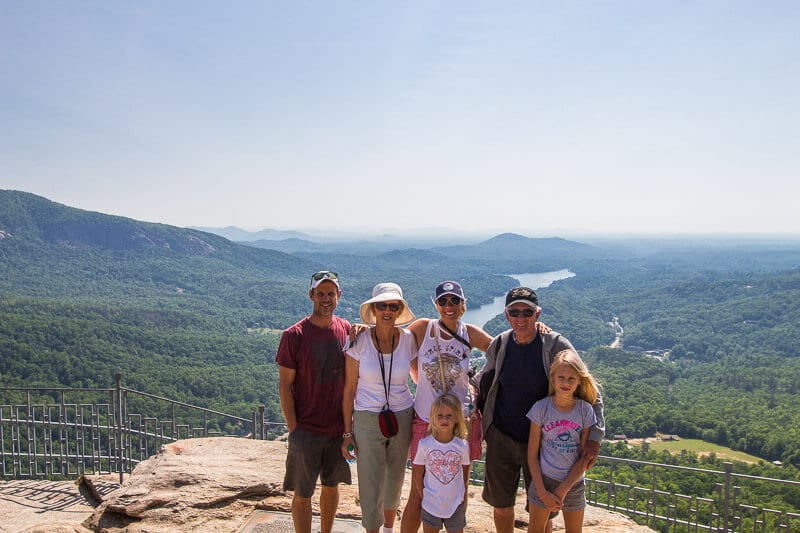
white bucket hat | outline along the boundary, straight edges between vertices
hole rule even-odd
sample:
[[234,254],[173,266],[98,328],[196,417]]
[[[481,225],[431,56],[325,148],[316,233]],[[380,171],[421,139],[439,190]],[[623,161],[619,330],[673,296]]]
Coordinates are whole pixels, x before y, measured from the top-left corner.
[[399,285],[390,282],[386,282],[375,285],[372,292],[372,297],[360,305],[360,316],[363,323],[369,325],[375,325],[376,319],[372,307],[372,303],[392,301],[399,301],[403,304],[403,308],[396,320],[396,325],[401,326],[412,322],[415,318],[403,296],[402,290]]

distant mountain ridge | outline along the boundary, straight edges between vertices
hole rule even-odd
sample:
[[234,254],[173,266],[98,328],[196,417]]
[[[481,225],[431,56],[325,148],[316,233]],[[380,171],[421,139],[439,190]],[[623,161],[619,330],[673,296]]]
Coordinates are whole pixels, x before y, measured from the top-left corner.
[[253,232],[249,231],[233,226],[228,226],[223,228],[207,227],[190,227],[193,229],[222,236],[232,241],[243,242],[250,242],[262,240],[275,241],[281,241],[291,239],[310,240],[312,237],[305,233],[292,230],[287,230],[265,229]]
[[430,248],[431,250],[452,257],[477,260],[489,257],[495,260],[511,261],[516,260],[543,260],[568,265],[578,260],[606,258],[611,257],[610,253],[599,248],[585,244],[556,237],[548,238],[531,238],[512,233],[504,233],[474,245],[462,245]]
[[[334,240],[297,233],[302,237],[295,236],[284,238],[253,238],[254,235],[238,228],[213,229],[207,230],[233,237],[240,237],[239,242],[255,247],[281,251],[286,253],[302,255],[317,254],[332,256],[340,254],[375,255],[402,250],[423,249],[451,259],[489,261],[534,261],[553,265],[568,264],[587,259],[600,259],[612,257],[612,253],[597,247],[557,237],[545,238],[532,238],[513,233],[503,233],[488,239],[467,244],[455,244],[443,239],[424,239],[391,235],[359,240]],[[276,230],[263,230],[257,234],[271,233],[278,235]]]
[[445,243],[475,243],[487,238],[487,232],[480,232],[437,227],[431,228],[408,228],[401,230],[393,230],[377,231],[373,228],[366,228],[359,230],[332,228],[293,230],[281,230],[270,228],[253,231],[234,226],[225,227],[192,227],[192,228],[216,234],[237,242],[252,242],[260,240],[273,241],[280,241],[288,239],[298,239],[310,241],[315,243],[370,242],[379,241],[385,243],[393,242],[398,246],[408,246],[413,242],[425,247]]
[[[30,193],[19,191],[0,190],[0,230],[7,236],[18,236],[71,247],[89,246],[121,251],[167,251],[197,255],[206,255],[244,250],[243,245],[289,253],[314,253],[327,254],[346,253],[377,254],[415,248],[424,249],[451,257],[470,259],[513,259],[571,254],[578,258],[605,255],[602,250],[591,246],[559,238],[531,238],[511,233],[504,233],[478,243],[443,246],[431,246],[431,241],[426,241],[422,247],[417,239],[394,236],[383,236],[370,240],[329,242],[318,242],[302,232],[277,230],[263,230],[253,233],[235,227],[219,228],[183,228],[83,210],[64,205]],[[246,236],[248,241],[235,243],[234,239]],[[271,238],[252,238],[257,236],[270,236]]]
[[302,316],[309,306],[303,297],[310,272],[328,268],[342,273],[344,283],[340,313],[347,319],[357,319],[359,302],[368,297],[372,287],[379,279],[400,282],[413,309],[430,314],[430,292],[443,279],[460,279],[473,305],[482,305],[512,286],[515,281],[503,274],[513,272],[540,272],[569,268],[585,258],[603,255],[603,250],[562,239],[534,239],[509,233],[470,245],[430,246],[432,241],[408,243],[401,236],[385,235],[374,241],[314,242],[296,238],[258,243],[234,242],[217,234],[73,208],[27,192],[0,190],[0,272],[0,295],[111,300],[119,304],[126,298],[168,298],[170,305],[199,298],[195,305],[234,306],[249,324],[285,328],[292,317]]

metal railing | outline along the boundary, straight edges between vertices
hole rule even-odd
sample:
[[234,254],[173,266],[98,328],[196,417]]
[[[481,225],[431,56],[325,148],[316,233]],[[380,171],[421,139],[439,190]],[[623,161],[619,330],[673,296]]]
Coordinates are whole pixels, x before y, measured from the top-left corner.
[[[115,388],[50,388],[0,387],[0,479],[74,478],[86,474],[119,474],[119,481],[140,462],[157,453],[164,444],[187,438],[226,435],[258,439],[274,438],[285,432],[285,424],[266,422],[262,405],[248,419],[122,387],[122,375],[117,374]],[[660,532],[767,533],[800,533],[800,513],[770,509],[754,502],[755,484],[768,484],[772,492],[783,490],[800,492],[800,482],[733,473],[733,463],[724,463],[724,471],[717,471],[603,456],[586,479],[586,498],[591,505],[623,513]],[[685,495],[665,488],[666,470],[677,471],[704,478],[702,486],[712,497]],[[470,483],[483,484],[484,461],[474,461]],[[608,473],[596,478],[599,467],[606,468]],[[160,418],[140,413],[162,413]]]
[[[586,489],[587,501],[592,505],[618,511],[638,519],[642,523],[661,531],[712,532],[800,532],[800,511],[781,511],[767,508],[754,503],[757,484],[767,484],[771,489],[778,490],[782,488],[800,493],[800,482],[796,481],[733,473],[733,463],[725,462],[721,471],[602,456],[598,464],[609,464],[608,479],[594,479],[587,477]],[[660,488],[659,472],[668,470],[704,477],[713,482],[713,498],[680,494]],[[637,469],[651,479],[649,486],[638,486],[614,480],[622,468]]]
[[[180,439],[226,435],[262,439],[268,438],[284,427],[284,423],[268,423],[264,417],[264,407],[260,406],[249,419],[122,387],[122,374],[117,374],[115,388],[60,388],[0,387],[5,396],[17,398],[0,402],[0,477],[16,479],[58,477],[74,478],[86,474],[118,474],[121,482],[125,473],[130,473],[138,463],[157,453],[163,445]],[[146,416],[143,412],[162,413],[161,418]]]
[[[767,484],[774,492],[782,488],[795,492],[800,500],[800,481],[777,479],[735,473],[731,462],[723,463],[724,471],[710,470],[619,458],[600,455],[593,470],[606,465],[609,474],[601,476],[605,479],[593,477],[591,471],[586,476],[586,499],[590,505],[619,512],[633,518],[639,523],[661,532],[765,533],[770,532],[800,533],[800,511],[781,511],[754,504],[753,490],[756,483]],[[712,498],[676,493],[663,488],[665,475],[658,474],[668,470],[704,476],[709,480],[704,486],[715,494]],[[483,485],[484,460],[473,462],[470,483]],[[619,481],[619,477],[648,477],[648,484]],[[642,476],[620,475],[623,469],[630,471],[638,470]],[[520,490],[525,490],[521,479]]]

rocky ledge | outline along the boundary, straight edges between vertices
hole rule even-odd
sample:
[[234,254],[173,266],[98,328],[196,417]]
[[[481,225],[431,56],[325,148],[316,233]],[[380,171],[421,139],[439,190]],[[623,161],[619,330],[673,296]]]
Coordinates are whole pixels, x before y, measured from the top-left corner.
[[[58,516],[59,531],[90,531],[112,533],[140,533],[156,531],[238,533],[258,510],[290,512],[291,494],[281,490],[287,444],[279,441],[264,441],[227,437],[214,437],[183,440],[164,446],[158,454],[139,464],[123,484],[109,491],[109,483],[115,479],[101,476],[83,478],[81,482],[98,504],[88,518],[82,514],[81,521],[72,527]],[[584,531],[588,533],[604,532],[633,533],[653,532],[648,528],[638,525],[623,515],[589,506],[586,513]],[[493,530],[491,507],[481,500],[480,487],[471,487],[466,532],[483,532]],[[354,482],[352,486],[343,486],[337,518],[360,520],[356,472],[353,466]],[[521,494],[517,504],[517,529],[527,529],[527,514],[524,510],[524,498]],[[31,527],[26,531],[55,531],[52,527],[39,524]],[[564,530],[560,518],[554,522],[554,530]],[[409,474],[404,492],[408,492]],[[314,499],[314,513],[319,512]]]

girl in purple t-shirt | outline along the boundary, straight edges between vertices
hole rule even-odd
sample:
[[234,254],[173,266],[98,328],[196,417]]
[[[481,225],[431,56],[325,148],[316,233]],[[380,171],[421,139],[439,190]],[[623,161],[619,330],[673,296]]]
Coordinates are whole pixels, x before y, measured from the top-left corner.
[[598,397],[598,385],[575,350],[562,350],[555,357],[549,371],[549,396],[535,403],[526,415],[531,420],[528,450],[528,462],[532,478],[528,493],[530,514],[529,533],[543,533],[552,512],[563,511],[566,533],[581,533],[585,504],[584,461],[580,459],[580,450],[587,442],[590,430],[597,420],[592,406]]

